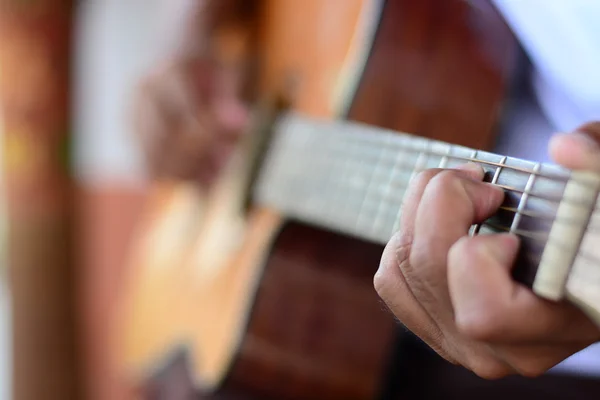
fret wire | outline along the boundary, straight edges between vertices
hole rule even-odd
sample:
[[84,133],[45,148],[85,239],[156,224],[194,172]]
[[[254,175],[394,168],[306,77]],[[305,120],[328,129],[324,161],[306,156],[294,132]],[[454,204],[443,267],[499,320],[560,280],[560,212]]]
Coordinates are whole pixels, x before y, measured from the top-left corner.
[[[546,245],[551,242],[545,233],[521,230],[517,229],[513,234],[538,241],[545,241]],[[501,231],[509,232],[509,228],[494,224],[485,220],[482,225],[488,226],[493,229]],[[577,254],[588,260],[596,263],[600,263],[600,259],[593,255],[581,251]],[[311,221],[317,225],[320,225],[322,221],[319,218],[315,218],[310,216],[304,216],[305,220]],[[354,236],[356,233],[343,227],[337,227],[333,229],[347,233]],[[565,247],[564,243],[554,241],[554,245],[561,247]],[[387,241],[388,239],[383,239],[379,238],[380,240]]]
[[518,208],[512,207],[502,206],[498,209],[519,214],[523,216],[534,218],[542,220],[546,220],[550,222],[555,221],[568,221],[579,224],[582,223],[586,223],[583,220],[569,219],[564,218],[558,219],[555,214],[551,214],[547,213],[537,212],[526,210],[518,210]]
[[428,143],[425,144],[425,149],[419,152],[410,180],[411,181],[418,174],[424,170],[429,156],[428,151],[428,146],[427,148]]
[[[357,171],[362,170],[361,166],[365,161],[358,157],[348,157],[346,158],[352,161],[347,164],[345,177],[338,183],[339,186],[344,188],[344,192],[340,192],[341,194],[345,194],[343,204],[343,212],[339,213],[344,215],[344,225],[348,224],[348,229],[353,229],[355,222],[351,222],[357,218],[358,211],[352,200],[357,197],[357,191],[362,191],[365,185],[356,185],[354,180],[357,175]],[[356,144],[357,142],[353,140],[353,150],[352,154],[356,153],[360,157],[361,148]],[[370,180],[365,178],[368,186]],[[373,178],[373,173],[371,173],[371,178]],[[372,182],[375,179],[371,179]]]
[[[477,223],[470,228],[469,232],[469,236],[474,236],[478,235],[481,227],[481,224],[477,224]],[[471,159],[475,159],[477,156],[478,152],[477,150],[473,150],[473,152],[471,156]]]
[[495,185],[497,184],[501,171],[507,160],[507,158],[505,155],[501,160],[498,166],[495,171],[494,176],[491,182],[489,182]]
[[[412,181],[415,176],[417,172],[416,172],[420,167],[423,162],[422,158],[423,152],[420,152],[416,159],[414,167],[412,168],[412,172],[408,182],[409,183]],[[393,230],[394,232],[398,231],[400,226],[402,214],[402,206],[400,206],[394,222],[394,226]],[[403,198],[402,203],[404,203],[404,199],[407,192],[406,189],[403,194]]]
[[[550,222],[560,222],[564,224],[574,224],[578,225],[587,223],[588,219],[563,218],[558,218],[556,215],[536,212],[529,211],[525,211],[519,212],[515,207],[508,207],[502,206],[498,208],[501,210],[521,214],[521,215]],[[600,226],[596,225],[588,225],[586,229],[594,231],[600,231]]]
[[[294,162],[288,162],[288,168],[292,170],[290,174],[290,190],[284,193],[285,197],[294,196],[302,196],[304,201],[298,202],[296,208],[299,213],[319,206],[322,198],[312,195],[309,187],[316,184],[317,186],[321,183],[318,181],[311,185],[308,185],[303,177],[302,171],[299,167],[302,159],[301,153],[292,153],[287,156]],[[299,144],[304,151],[315,147],[318,140],[320,144],[319,148],[331,146],[331,139],[325,135],[320,138],[316,137],[313,131],[302,139],[302,131],[295,131]],[[304,171],[309,170],[311,175],[319,168],[315,163],[311,165],[305,166]],[[285,160],[289,160],[286,156]]]
[[[533,197],[548,201],[554,203],[559,203],[562,198],[530,192],[528,194],[529,197]],[[525,191],[514,187],[496,183],[495,185],[505,190],[505,191],[509,191],[523,194]],[[393,167],[397,168],[399,167],[405,167],[406,171],[413,168],[406,164],[397,164]],[[580,205],[588,207],[591,205],[585,202],[580,202]],[[353,158],[351,157],[346,157],[347,161]],[[349,165],[353,163],[349,161]],[[397,181],[392,182],[397,184]],[[356,164],[358,162],[352,161]],[[394,165],[390,163],[389,165]]]
[[[562,242],[558,241],[549,237],[549,233],[543,232],[527,231],[518,229],[512,233],[516,235],[524,237],[539,241],[545,242],[546,246],[551,243],[553,245],[561,248],[571,250]],[[582,251],[579,251],[578,254],[591,261],[598,263],[600,263],[600,258]],[[494,224],[486,221],[484,224],[494,229],[506,232],[510,232],[509,228]]]
[[[538,241],[548,241],[548,237],[547,233],[543,232],[537,232],[533,231],[521,230],[518,229],[512,232],[512,233],[520,236],[532,239]],[[509,227],[498,225],[488,221],[483,221],[482,225],[488,226],[493,229],[506,232],[511,232]]]
[[[332,207],[336,202],[339,208],[340,206],[340,212],[339,214],[341,219],[340,223],[345,226],[345,223],[350,220],[350,209],[348,206],[348,196],[344,196],[345,192],[345,188],[344,183],[349,175],[350,168],[353,161],[353,157],[348,157],[344,159],[343,166],[343,170],[341,175],[336,183],[337,187],[343,189],[337,191],[340,201],[333,201]],[[350,144],[345,147],[350,148]]]
[[[523,208],[520,210],[517,208],[512,207],[500,206],[498,210],[502,210],[529,217],[539,219],[544,219],[550,222],[555,221],[560,221],[564,223],[581,224],[586,222],[588,220],[581,220],[570,218],[562,218],[558,219],[555,214],[544,213],[527,210]],[[401,204],[401,199],[390,197],[389,194],[385,196],[384,195],[381,201],[385,204],[389,201],[393,201],[393,205]],[[396,184],[395,187],[402,189],[406,189],[408,183],[402,182],[405,185],[400,185]],[[351,188],[351,186],[341,184],[338,184],[338,187],[345,189]],[[343,202],[337,202],[332,199],[332,203],[339,205]],[[340,191],[336,191],[337,197],[344,193]],[[589,229],[600,228],[596,226],[590,225]],[[396,171],[403,169],[396,167]],[[345,196],[343,197],[347,198],[350,196]]]
[[[556,202],[563,199],[554,198],[556,197],[543,196],[533,193],[529,193],[529,190],[526,196],[536,197],[540,197],[546,200]],[[516,188],[511,187],[504,185],[497,185],[506,190],[524,193]],[[476,154],[470,158],[475,162],[482,163],[482,160],[478,160]],[[543,176],[543,174],[539,173],[539,169],[535,171],[534,170],[532,175],[537,176]],[[517,212],[520,214],[526,214],[522,209],[520,213],[517,208]],[[435,154],[435,152],[425,151],[427,153]],[[581,203],[582,205],[589,206],[589,204],[585,203]],[[460,157],[452,157],[456,159],[460,159]],[[519,170],[527,170],[522,168]],[[505,167],[508,169],[511,167]],[[393,181],[397,181],[394,178]],[[423,153],[423,150],[420,151]]]
[[449,144],[446,148],[445,153],[440,162],[438,166],[438,168],[445,169],[447,166],[449,161],[449,157],[451,153],[451,147]]
[[[368,196],[370,186],[375,183],[375,171],[372,167],[366,170],[362,166],[367,162],[360,160],[355,163],[355,167],[347,182],[347,188],[351,190],[353,193],[346,196],[349,207],[346,208],[347,212],[347,222],[352,229],[356,229],[361,218],[362,209],[369,200]],[[377,162],[381,162],[381,152]],[[359,152],[360,154],[360,147],[357,147]]]
[[[523,193],[520,198],[517,208],[517,212],[516,212],[511,225],[510,232],[514,232],[517,228],[522,218],[523,212],[529,197],[529,194],[533,188],[534,183],[537,175],[531,174],[529,177]],[[541,163],[536,163],[533,169],[534,172],[538,172],[541,167]]]
[[[557,173],[552,173],[544,172],[540,170],[536,172],[531,169],[515,166],[507,165],[503,165],[497,162],[486,160],[477,159],[476,157],[464,157],[453,155],[447,155],[448,157],[459,161],[470,162],[475,162],[486,165],[496,167],[501,166],[506,169],[527,174],[534,174],[537,176],[548,179],[567,183],[571,178],[570,174],[566,170],[564,175]],[[399,149],[422,153],[421,149],[410,146],[402,145],[392,142],[391,144],[396,145]],[[400,138],[403,136],[418,140],[427,140],[430,144],[435,142],[445,144],[444,142],[439,142],[427,139],[423,139],[418,137],[404,134],[395,134]],[[427,151],[428,154],[442,157],[445,154],[431,151]],[[586,184],[585,180],[575,181],[581,184]],[[362,136],[373,136],[373,134],[366,133]],[[474,150],[476,154],[479,151]]]
[[[546,240],[548,242],[547,236],[539,232],[529,231],[516,229],[513,233],[519,236],[525,237],[533,239],[540,241]],[[486,221],[482,224],[489,226],[498,230],[506,231],[510,231],[510,228],[493,224],[493,223]],[[314,216],[312,217],[299,215],[300,217],[304,218],[309,217],[307,218],[313,222],[318,224],[322,222],[318,217]],[[589,259],[600,262],[593,257],[595,256],[581,254],[585,257]],[[345,233],[356,234],[353,232],[347,228],[341,228]],[[559,246],[563,245],[560,241],[555,244]],[[299,214],[292,210],[292,214]],[[382,240],[386,240],[380,237],[376,239]]]
[[[350,219],[351,211],[349,200],[351,199],[351,196],[347,195],[348,190],[352,189],[352,187],[347,185],[348,180],[354,164],[357,164],[357,157],[349,156],[345,158],[343,173],[338,179],[336,184],[339,189],[337,192],[341,200],[338,205],[340,218],[340,224],[346,228],[346,222]],[[356,145],[353,139],[354,135],[350,131],[350,138],[344,148],[349,149],[348,154],[354,154]],[[332,208],[334,207],[336,202],[332,202]]]
[[[513,233],[519,236],[525,237],[540,241],[544,241],[548,242],[547,236],[545,233],[530,231],[521,230],[517,229]],[[498,225],[488,221],[486,221],[482,224],[489,226],[494,229],[504,231],[510,231],[510,228]],[[307,217],[314,222],[319,224],[319,218],[311,217]],[[345,231],[352,234],[352,231],[347,229],[341,229]],[[559,242],[555,244],[561,247],[562,243]],[[593,257],[588,255],[587,258]]]
[[[498,209],[516,213],[518,213],[530,217],[540,219],[545,219],[549,221],[557,220],[555,215],[551,214],[546,214],[538,212],[531,211],[523,209],[519,211],[517,208],[502,206]],[[344,193],[343,190],[352,188],[353,185],[344,184],[343,179],[339,179],[339,183],[337,186],[342,189],[342,191],[336,191],[339,197],[340,193]],[[394,186],[400,189],[406,189],[408,183],[405,181],[396,181],[396,184]],[[394,201],[394,204],[397,204],[401,202],[401,199],[397,199],[388,195],[389,196],[384,196],[383,201]],[[561,221],[579,224],[586,222],[574,219],[568,219],[562,218]],[[403,169],[401,168],[397,168],[396,166],[396,171]],[[341,203],[333,201],[335,204],[342,204]],[[399,186],[398,182],[403,183]],[[343,196],[347,198],[352,196]],[[399,164],[405,166],[407,164]]]
[[[382,196],[382,199],[379,203],[374,221],[372,225],[372,233],[375,235],[378,229],[382,230],[384,229],[380,227],[382,215],[387,214],[383,212],[384,206],[389,198],[392,186],[393,181],[397,171],[398,164],[398,160],[401,158],[402,154],[401,152],[396,152],[394,167],[390,168],[390,173],[389,178],[387,182],[384,186],[384,192]],[[400,207],[400,203],[396,206]],[[393,230],[393,223],[392,228]]]
[[[584,201],[577,199],[567,199],[557,196],[551,196],[541,193],[530,192],[528,196],[538,198],[552,202],[557,203],[564,201],[566,201],[572,204],[589,208],[590,204]],[[470,162],[492,166],[502,167],[502,169],[511,170],[515,170],[512,166],[494,162],[488,162],[477,158],[478,151],[474,149],[473,153],[476,156],[466,157],[460,157],[451,154],[447,156],[450,159],[462,160]],[[496,185],[505,190],[521,194],[523,194],[523,190],[511,186],[503,185]],[[524,169],[522,168],[517,170],[518,172],[525,171],[531,171],[529,175],[533,174],[537,177],[546,177],[540,173],[536,173],[532,170]],[[418,159],[424,153],[431,155],[437,155],[441,157],[444,156],[437,153],[424,151],[420,151]],[[391,163],[387,163],[387,165],[392,165]],[[421,158],[422,163],[423,158]]]
[[[329,202],[328,212],[325,213],[327,218],[332,219],[337,214],[333,212],[336,206],[341,206],[341,204],[345,204],[346,202],[335,201],[343,196],[343,191],[339,189],[343,188],[343,176],[347,175],[347,172],[353,158],[354,157],[347,157],[341,159],[342,165],[342,169],[343,173],[337,175],[333,173],[333,169],[328,171],[330,176],[329,183],[327,187],[333,194],[333,200]],[[347,149],[351,149],[355,145],[351,142],[347,143],[342,143],[343,148]]]
[[[395,175],[397,175],[398,171],[403,171],[401,170],[407,171],[412,168],[408,164],[402,163],[397,163],[394,167],[396,171]],[[349,188],[356,187],[356,185],[350,185],[347,179],[338,179],[337,186],[347,189]],[[396,179],[392,179],[392,185],[399,187],[398,182],[405,184],[407,179],[402,179],[398,180]],[[348,160],[351,160],[351,157],[348,157],[346,163],[346,169],[347,171],[349,166],[353,163]],[[496,185],[506,190],[510,190],[512,188],[502,185],[496,184]]]
[[[355,193],[363,188],[364,185],[356,184],[356,178],[365,174],[356,172],[362,170],[361,164],[366,162],[360,158],[361,147],[353,140],[351,145],[347,147],[352,150],[350,154],[357,154],[357,156],[347,157],[348,161],[345,165],[344,174],[335,185],[343,189],[338,191],[339,195],[342,199],[339,205],[341,209],[339,213],[341,220],[340,222],[345,228],[350,230],[354,228],[354,221],[356,217],[357,211],[353,200],[359,197]],[[362,177],[366,183],[369,179]],[[356,135],[351,132],[352,138]],[[331,207],[336,207],[335,202]]]
[[[529,175],[533,173],[537,176],[548,179],[566,183],[571,179],[570,174],[565,170],[565,175],[557,173],[550,173],[541,171],[535,172],[531,169],[516,166],[506,165],[502,165],[503,169],[508,169],[517,172],[525,173]],[[440,153],[430,150],[424,151],[420,148],[416,148],[410,145],[403,145],[396,141],[389,143],[398,149],[405,151],[411,151],[415,153],[427,153],[431,155],[443,157],[444,153]],[[469,162],[474,162],[494,167],[502,166],[497,162],[488,160],[478,159],[475,157],[463,157],[456,155],[447,155],[447,157],[460,161]],[[424,140],[430,143],[440,143],[445,144],[447,143],[434,141],[427,139],[399,134],[395,134],[396,139],[401,139],[405,136],[415,140]],[[346,139],[346,135],[339,133],[338,134],[342,140]],[[369,140],[367,145],[374,145],[373,140]],[[576,183],[586,184],[585,180],[581,180]],[[363,139],[366,136],[373,136],[373,134],[363,134]]]
[[373,186],[375,180],[373,178],[376,174],[382,163],[383,157],[384,152],[385,154],[385,146],[379,148],[380,149],[376,164],[371,173],[362,198],[360,207],[358,213],[356,217],[355,227],[357,229],[360,224],[362,219],[363,207],[366,200],[369,196],[371,190]]

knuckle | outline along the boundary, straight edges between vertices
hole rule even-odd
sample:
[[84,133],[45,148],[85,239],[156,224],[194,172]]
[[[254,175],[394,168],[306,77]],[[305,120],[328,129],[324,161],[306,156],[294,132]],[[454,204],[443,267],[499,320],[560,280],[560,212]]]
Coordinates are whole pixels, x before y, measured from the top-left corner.
[[458,268],[471,269],[467,266],[490,261],[489,260],[489,249],[485,242],[488,238],[481,236],[469,237],[471,236],[463,236],[452,245],[448,253],[448,260],[449,268]]
[[456,312],[455,319],[456,328],[461,334],[473,340],[485,342],[495,340],[498,335],[499,328],[498,319],[494,314],[488,310],[481,307],[471,307],[473,308],[466,313]]
[[514,373],[515,371],[506,364],[491,356],[484,356],[478,355],[473,357],[468,361],[467,366],[470,370],[482,379],[491,380],[498,380]]
[[404,279],[404,270],[410,262],[410,258],[412,251],[412,235],[401,232],[397,232],[388,242],[383,252],[379,266],[373,278],[373,285],[378,295],[384,300],[388,299],[396,295],[396,290],[398,281]]
[[432,168],[433,169],[428,169],[418,172],[413,178],[410,185],[417,187],[424,187],[429,184],[431,180],[443,171],[440,169]]
[[387,289],[387,279],[385,269],[383,266],[380,266],[374,275],[373,279],[373,283],[375,291],[380,297],[384,297]]
[[525,377],[531,378],[535,378],[540,376],[544,374],[551,366],[549,366],[536,360],[522,360],[512,364],[515,370],[521,375]]
[[473,238],[466,236],[457,240],[450,248],[448,254],[448,260],[449,268],[460,268],[464,267],[465,261],[469,259],[473,252],[471,243]]
[[[400,265],[407,260],[410,246],[410,239],[407,239],[406,235],[398,231],[390,240],[383,251],[379,266],[373,278],[373,284],[376,291],[380,297],[384,298],[389,291],[390,286],[394,284],[391,282],[395,279],[393,271],[394,268],[399,268]],[[405,244],[407,240],[409,240],[408,244]],[[402,249],[407,249],[406,251],[402,251]]]
[[426,241],[421,240],[418,244],[412,247],[410,252],[407,257],[409,265],[422,266],[429,265],[432,261],[432,255],[434,251],[432,247],[435,244],[428,240]]
[[450,190],[455,189],[460,182],[460,179],[456,172],[451,170],[443,170],[434,176],[431,180],[429,187],[432,192],[432,194],[436,195],[442,193],[446,193]]

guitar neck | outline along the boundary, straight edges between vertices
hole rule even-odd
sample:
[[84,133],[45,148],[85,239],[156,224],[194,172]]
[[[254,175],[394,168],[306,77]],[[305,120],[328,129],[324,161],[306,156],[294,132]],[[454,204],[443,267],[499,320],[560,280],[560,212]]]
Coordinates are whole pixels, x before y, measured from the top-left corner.
[[[427,168],[450,168],[469,162],[479,163],[486,172],[486,180],[506,190],[505,201],[494,216],[472,227],[470,234],[487,234],[501,232],[511,232],[521,237],[521,248],[514,274],[516,279],[535,288],[546,298],[560,298],[563,294],[567,274],[576,257],[590,217],[595,208],[600,181],[594,176],[572,172],[555,165],[537,163],[345,121],[324,121],[306,118],[296,114],[288,114],[281,117],[275,127],[275,134],[254,190],[254,199],[257,203],[277,209],[290,218],[384,245],[397,230],[401,216],[401,207],[408,184],[417,173]],[[574,212],[578,215],[578,223],[574,223],[570,218]],[[558,259],[565,265],[557,266]]]
[[[526,161],[354,123],[337,121],[333,122],[317,121],[297,115],[287,115],[280,120],[276,128],[277,132],[269,156],[265,161],[260,183],[256,189],[256,201],[276,208],[293,218],[312,223],[366,240],[384,244],[398,228],[402,201],[410,180],[420,171],[430,168],[450,168],[469,162],[479,163],[486,172],[486,180],[505,189],[508,195],[502,209],[503,213],[473,228],[474,232],[509,231],[537,238],[547,236],[570,176],[570,172],[555,166]],[[546,220],[536,219],[530,222],[527,217],[536,212],[549,216]]]

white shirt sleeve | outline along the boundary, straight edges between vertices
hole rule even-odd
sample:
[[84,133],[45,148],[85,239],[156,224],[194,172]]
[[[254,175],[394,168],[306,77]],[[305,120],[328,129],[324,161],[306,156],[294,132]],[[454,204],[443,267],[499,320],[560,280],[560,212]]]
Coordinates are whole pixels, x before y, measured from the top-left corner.
[[535,67],[533,82],[541,107],[551,122],[561,131],[569,131],[586,122],[600,118],[600,0],[493,0],[531,59]]

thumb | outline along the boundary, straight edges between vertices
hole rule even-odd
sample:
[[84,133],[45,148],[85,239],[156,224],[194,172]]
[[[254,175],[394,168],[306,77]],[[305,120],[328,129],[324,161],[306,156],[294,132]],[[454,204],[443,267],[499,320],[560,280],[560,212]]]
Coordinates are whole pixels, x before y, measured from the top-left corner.
[[553,137],[549,144],[549,152],[554,161],[569,169],[578,170],[600,171],[600,122],[593,122],[584,125],[577,129],[576,132],[568,134],[558,134]]

